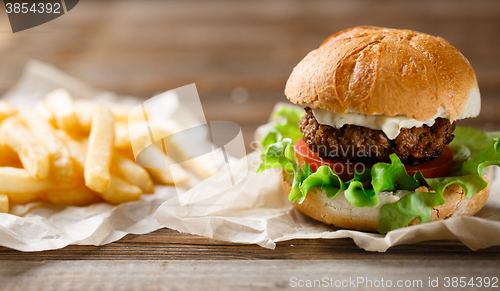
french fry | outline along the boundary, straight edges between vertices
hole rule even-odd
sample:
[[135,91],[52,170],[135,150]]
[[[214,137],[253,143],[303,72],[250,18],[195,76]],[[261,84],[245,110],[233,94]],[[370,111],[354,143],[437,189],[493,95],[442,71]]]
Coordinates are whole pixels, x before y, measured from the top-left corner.
[[52,112],[45,102],[41,101],[37,101],[34,107],[34,108],[40,116],[46,120],[55,128],[57,128],[57,122]]
[[25,204],[33,202],[40,200],[40,193],[33,193],[28,192],[24,193],[5,193],[8,197],[10,203],[17,204]]
[[219,170],[212,158],[208,155],[197,157],[192,156],[187,152],[182,144],[168,137],[174,134],[181,131],[180,127],[174,120],[167,123],[155,124],[151,125],[152,134],[156,137],[163,137],[165,147],[165,151],[169,154],[172,159],[179,161],[183,161],[182,164],[189,170],[201,178],[205,179],[212,176],[218,172]]
[[9,201],[8,196],[4,194],[0,194],[0,213],[8,213],[9,211]]
[[93,111],[96,106],[96,103],[84,99],[74,100],[75,111],[80,127],[84,133],[89,133],[91,129]]
[[145,148],[155,141],[151,137],[149,133],[146,121],[129,121],[128,124],[128,130],[127,130],[131,144],[131,148],[135,157]]
[[110,182],[110,174],[109,172],[112,155],[114,132],[114,118],[111,112],[103,106],[99,106],[95,108],[92,120],[92,128],[90,133],[87,152],[85,160],[84,174],[87,187],[97,192],[102,194],[106,193]]
[[112,171],[124,178],[124,180],[138,187],[145,193],[154,193],[154,187],[153,182],[147,171],[133,161],[129,159],[118,153],[114,153],[111,166]]
[[43,144],[45,148],[50,154],[52,170],[54,176],[57,181],[70,181],[73,175],[73,167],[71,158],[66,147],[63,142],[54,135],[54,130],[50,123],[39,115],[35,110],[29,109],[24,109],[19,112],[19,116],[31,131],[36,138]]
[[[210,177],[217,173],[219,170],[215,163],[210,155],[206,155],[194,158],[182,162],[182,165],[202,179],[205,179]],[[177,149],[180,151],[180,148]],[[176,153],[179,154],[179,152]]]
[[129,134],[128,126],[127,122],[116,122],[114,126],[114,135],[115,133],[114,145],[115,149],[126,149],[131,147],[130,135]]
[[70,95],[66,90],[62,89],[57,89],[47,94],[45,98],[45,102],[50,109],[54,116],[56,120],[58,127],[64,129],[67,131],[79,130],[79,123],[75,111],[73,101]]
[[116,176],[111,175],[109,186],[106,192],[102,194],[102,198],[106,201],[113,204],[118,204],[137,200],[141,197],[142,192],[140,188],[129,183]]
[[[155,147],[150,150],[158,150],[158,156],[163,156],[166,160],[166,168],[147,168],[147,170],[153,177],[156,181],[166,185],[172,185],[176,184],[181,185],[185,183],[190,180],[189,174],[183,169],[181,165],[177,164],[169,157],[165,156],[163,152]],[[173,174],[172,176],[172,171],[176,172],[175,173],[175,180]]]
[[83,176],[84,172],[85,162],[86,151],[83,147],[81,142],[76,140],[69,135],[63,130],[55,130],[55,134],[59,139],[63,141],[67,148],[70,156],[72,159],[76,170]]
[[[143,193],[154,193],[153,175],[156,181],[165,184],[183,183],[189,180],[189,174],[179,165],[168,166],[174,164],[173,160],[166,156],[163,147],[152,146],[154,159],[165,159],[167,167],[160,169],[145,169],[135,162],[129,127],[130,123],[144,128],[145,119],[130,117],[132,107],[116,103],[109,109],[91,101],[83,100],[73,100],[67,91],[62,89],[53,91],[46,95],[44,102],[35,103],[33,107],[17,111],[8,102],[0,101],[0,212],[9,210],[9,204],[24,204],[42,199],[52,204],[82,206],[101,201],[117,204],[138,200]],[[150,144],[149,132],[145,131],[149,140],[144,139],[143,149]],[[162,128],[174,131],[175,127],[171,127],[167,124]]]
[[10,167],[21,168],[23,167],[19,157],[18,154],[9,147],[6,145],[0,145],[0,167]]
[[42,144],[22,125],[15,122],[12,118],[7,118],[0,126],[0,141],[7,145],[15,151],[17,152],[24,167],[32,177],[39,179],[46,179],[49,175],[49,169],[50,163],[49,158],[49,154]]
[[[174,185],[175,183],[184,184],[190,179],[189,174],[180,165],[176,164],[171,158],[166,156],[162,149],[158,146],[154,146],[148,149],[154,158],[159,157],[165,158],[166,168],[145,168],[157,182],[167,185]],[[133,156],[138,152],[140,152],[150,145],[152,141],[147,130],[141,121],[130,121],[127,128],[131,131],[129,136],[134,139],[131,142],[135,151],[131,154],[130,149],[121,149],[121,152]],[[160,134],[167,136],[176,129],[175,123],[168,123],[161,127],[164,130]],[[175,182],[172,174],[172,170],[176,172],[176,177]],[[143,164],[139,163],[139,164],[144,166]],[[173,165],[170,167],[167,165]]]
[[130,159],[131,160],[135,160],[133,152],[131,148],[126,148],[128,149],[116,149],[115,153],[116,152],[119,153],[124,156]]
[[80,206],[84,206],[101,201],[103,200],[100,195],[84,186],[78,186],[73,188],[65,189],[51,189],[44,192],[40,194],[41,199],[45,201],[49,202],[55,205]]
[[[101,194],[102,198],[111,203],[116,204],[135,200],[139,199],[142,192],[140,188],[125,181],[114,175],[110,175],[110,183],[105,194]],[[85,149],[82,145],[85,141],[80,142],[73,139],[63,131],[56,131],[56,135],[64,141],[68,147],[70,154],[75,162],[75,166],[83,171],[85,163]],[[144,171],[141,167],[124,157],[122,157],[135,165],[134,167],[129,164],[125,167],[122,163],[122,167],[121,171],[126,172],[128,176],[134,173],[140,172],[142,170],[135,169],[131,170],[126,168],[131,168],[138,167]],[[140,179],[145,178],[144,174],[139,174],[139,176],[131,179]],[[148,182],[141,181],[145,186],[146,190]],[[150,179],[148,176],[146,179]]]
[[39,194],[49,189],[50,189],[52,183],[48,180],[39,180],[33,177],[24,169],[5,167],[0,167],[0,193],[7,195],[11,203],[24,204],[39,200]]
[[153,136],[151,136],[146,121],[140,121],[136,120],[134,121],[128,121],[128,127],[129,137],[131,140],[131,144],[135,155],[142,151],[143,149],[156,141],[161,139],[169,136],[180,130],[176,122],[170,120],[163,122],[160,124],[152,124],[150,128]]
[[8,101],[2,100],[0,102],[0,122],[9,117],[15,114],[17,111]]
[[133,108],[133,106],[117,103],[112,103],[114,104],[110,104],[110,107],[112,112],[115,117],[116,122],[127,122],[129,119],[129,115]]
[[[55,202],[57,200],[70,201],[70,199],[76,199],[71,196],[73,190],[86,187],[81,185],[83,185],[83,181],[74,180],[70,182],[55,183],[54,181],[48,180],[39,180],[32,177],[29,174],[25,169],[6,167],[0,167],[0,193],[7,195],[11,203],[20,204],[24,204],[40,200],[41,197],[48,197],[51,195],[56,195],[52,198]],[[63,193],[68,193],[69,197],[65,198]],[[83,200],[84,198],[77,200],[77,202]],[[90,196],[87,192],[83,194]]]
[[[162,184],[167,185],[182,185],[186,183],[190,178],[186,171],[179,165],[172,165],[171,168],[148,168],[147,170],[156,181]],[[176,172],[179,178],[175,179],[172,175],[172,170]]]

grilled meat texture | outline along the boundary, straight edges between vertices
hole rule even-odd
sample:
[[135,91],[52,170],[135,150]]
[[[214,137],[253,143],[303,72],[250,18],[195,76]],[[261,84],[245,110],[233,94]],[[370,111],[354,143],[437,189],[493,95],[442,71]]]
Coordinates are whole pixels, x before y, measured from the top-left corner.
[[441,155],[445,146],[453,140],[454,136],[455,123],[450,123],[448,119],[438,117],[433,125],[401,129],[400,133],[394,140],[390,140],[383,131],[355,125],[345,125],[340,128],[319,124],[312,113],[311,108],[305,107],[306,113],[298,124],[307,145],[313,152],[317,152],[320,158],[341,159],[356,162],[374,163],[381,162],[390,162],[389,154],[395,153],[405,165],[417,165],[435,159]]

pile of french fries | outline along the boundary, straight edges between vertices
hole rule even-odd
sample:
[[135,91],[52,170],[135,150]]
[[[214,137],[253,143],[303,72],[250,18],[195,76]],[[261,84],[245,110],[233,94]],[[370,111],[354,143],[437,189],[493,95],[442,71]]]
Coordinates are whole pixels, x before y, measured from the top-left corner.
[[[31,107],[18,110],[6,101],[0,101],[0,212],[9,212],[9,203],[24,204],[40,200],[59,205],[85,206],[97,202],[104,201],[115,204],[138,200],[142,194],[154,193],[154,184],[175,184],[170,167],[158,169],[144,169],[135,162],[129,132],[129,114],[132,108],[118,104],[107,106],[86,100],[74,100],[66,90],[58,89],[47,94],[44,100],[37,103]],[[186,163],[187,168],[202,178],[206,178],[217,172],[218,168],[209,162],[202,165]],[[176,165],[176,182],[186,182],[190,176],[180,165]],[[171,146],[172,150],[182,154],[182,149]]]

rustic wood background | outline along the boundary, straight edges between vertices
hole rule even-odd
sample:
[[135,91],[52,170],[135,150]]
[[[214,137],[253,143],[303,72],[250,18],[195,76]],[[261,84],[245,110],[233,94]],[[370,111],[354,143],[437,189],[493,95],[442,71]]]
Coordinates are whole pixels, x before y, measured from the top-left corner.
[[[37,59],[51,64],[99,88],[147,98],[161,92],[195,82],[208,120],[229,120],[241,125],[248,146],[258,125],[265,123],[275,103],[286,100],[283,91],[286,80],[296,63],[332,33],[357,25],[371,25],[412,29],[444,37],[467,57],[475,69],[483,99],[482,113],[478,118],[459,122],[487,130],[500,130],[500,8],[500,0],[465,1],[360,1],[109,1],[82,0],[72,11],[54,21],[26,31],[12,34],[5,11],[0,11],[0,94],[4,93],[19,79],[24,65],[30,59]],[[258,247],[223,243],[166,230],[161,230],[152,234],[140,236],[129,235],[120,241],[103,247],[73,246],[61,250],[38,253],[22,253],[0,247],[0,289],[12,290],[19,287],[32,290],[100,290],[110,287],[125,289],[153,289],[186,288],[191,281],[198,290],[207,287],[222,289],[240,288],[275,289],[289,288],[289,277],[303,275],[311,280],[340,273],[344,276],[360,275],[358,269],[368,266],[362,276],[382,276],[391,273],[404,278],[459,275],[463,276],[500,274],[500,246],[473,252],[460,243],[452,241],[430,242],[396,247],[383,254],[363,252],[348,239],[334,240],[301,240],[282,243],[273,251]],[[265,260],[252,263],[228,262],[224,260]],[[147,260],[159,260],[163,262],[148,268]],[[179,260],[207,260],[205,263]]]

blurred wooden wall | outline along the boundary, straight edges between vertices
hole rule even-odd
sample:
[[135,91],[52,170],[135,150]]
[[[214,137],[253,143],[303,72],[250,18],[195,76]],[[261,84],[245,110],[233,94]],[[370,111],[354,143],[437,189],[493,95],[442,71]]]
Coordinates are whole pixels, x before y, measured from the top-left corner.
[[266,121],[274,104],[279,101],[286,101],[283,91],[288,76],[295,65],[310,51],[318,47],[327,36],[340,30],[359,25],[370,25],[412,29],[443,37],[460,50],[470,61],[475,69],[483,98],[483,110],[479,119],[461,122],[488,130],[500,130],[500,70],[500,0],[478,1],[359,1],[266,1],[98,1],[82,0],[75,9],[54,21],[26,31],[12,34],[5,11],[0,12],[0,95],[16,82],[27,60],[36,59],[49,63],[99,88],[147,98],[157,93],[196,82],[208,120],[228,120],[238,122],[242,127],[248,144],[256,127]]

